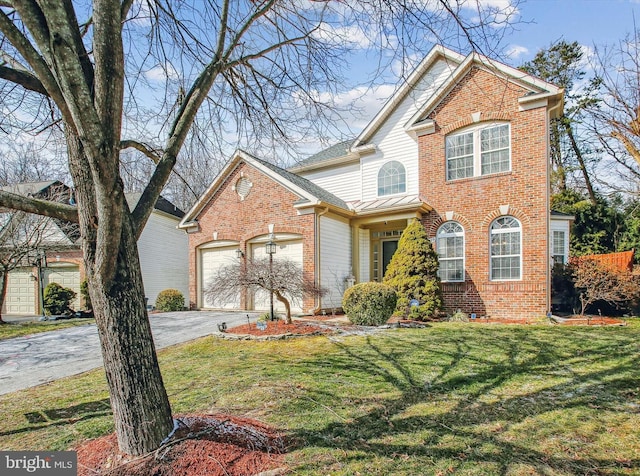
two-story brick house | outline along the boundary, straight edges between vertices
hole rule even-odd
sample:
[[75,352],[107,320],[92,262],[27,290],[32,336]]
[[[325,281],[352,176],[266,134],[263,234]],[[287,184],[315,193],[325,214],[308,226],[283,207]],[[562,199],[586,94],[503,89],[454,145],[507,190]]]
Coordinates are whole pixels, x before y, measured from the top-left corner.
[[[349,277],[358,282],[381,279],[408,220],[420,219],[440,256],[440,275],[447,312],[459,309],[482,316],[527,318],[544,315],[549,309],[551,259],[566,259],[568,252],[569,217],[552,213],[549,207],[548,129],[550,119],[562,110],[563,90],[477,53],[464,56],[442,47],[435,47],[355,140],[340,143],[285,170],[238,151],[181,223],[190,238],[190,298],[193,308],[211,307],[202,291],[219,267],[234,260],[264,255],[264,244],[274,237],[278,245],[276,256],[297,260],[307,274],[330,291],[324,297],[298,304],[299,311],[310,312],[338,307]],[[266,309],[265,295],[240,293],[227,308]]]

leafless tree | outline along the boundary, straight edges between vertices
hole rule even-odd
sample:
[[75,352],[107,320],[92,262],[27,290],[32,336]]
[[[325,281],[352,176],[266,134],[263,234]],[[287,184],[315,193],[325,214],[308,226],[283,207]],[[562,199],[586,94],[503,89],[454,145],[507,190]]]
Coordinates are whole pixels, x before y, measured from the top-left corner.
[[292,303],[302,303],[303,297],[319,297],[326,293],[324,289],[316,285],[313,280],[306,276],[299,264],[287,259],[274,259],[271,263],[269,258],[249,258],[221,267],[209,281],[204,291],[208,299],[213,303],[222,303],[236,300],[239,295],[244,292],[254,293],[261,289],[269,293],[273,292],[274,297],[284,305],[286,314],[286,323],[292,323],[291,307]]
[[640,276],[629,271],[619,271],[611,269],[596,260],[583,257],[572,260],[571,267],[574,279],[574,285],[581,303],[581,315],[585,314],[587,307],[598,301],[604,301],[617,306],[628,303],[640,295]]
[[[119,446],[123,452],[139,455],[157,448],[174,427],[170,405],[161,376],[146,311],[136,242],[163,188],[169,180],[186,141],[207,139],[218,151],[240,143],[259,155],[276,149],[283,154],[312,134],[322,139],[338,134],[340,121],[331,98],[341,89],[354,41],[366,41],[404,53],[408,44],[422,53],[433,40],[463,41],[465,49],[487,43],[489,36],[501,36],[506,29],[493,27],[510,23],[518,8],[499,9],[480,1],[369,0],[360,2],[316,2],[300,0],[262,0],[185,2],[116,0],[72,1],[0,0],[0,100],[7,113],[0,120],[0,128],[7,136],[60,130],[64,134],[69,170],[74,185],[77,208],[0,192],[0,205],[79,223],[86,273],[101,344]],[[153,163],[138,204],[131,211],[125,201],[120,155],[127,148]]]
[[595,107],[590,108],[592,134],[600,144],[603,161],[602,167],[606,173],[599,173],[600,177],[611,189],[638,194],[640,183],[640,48],[640,31],[613,46],[607,46],[596,49],[591,60],[595,73],[595,84],[599,89],[601,100]]

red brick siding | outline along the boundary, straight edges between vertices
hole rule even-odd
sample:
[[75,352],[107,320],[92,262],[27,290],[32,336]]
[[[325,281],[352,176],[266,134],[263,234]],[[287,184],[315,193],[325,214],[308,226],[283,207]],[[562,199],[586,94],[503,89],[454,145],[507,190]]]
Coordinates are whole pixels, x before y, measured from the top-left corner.
[[[464,283],[443,283],[444,300],[447,312],[453,312],[457,309],[498,318],[528,318],[545,315],[548,304],[548,271],[549,267],[548,232],[547,110],[543,107],[520,112],[518,108],[518,99],[526,94],[527,90],[478,68],[473,68],[454,88],[429,116],[436,124],[435,133],[419,137],[420,190],[425,199],[434,209],[422,219],[430,237],[434,237],[438,227],[445,219],[446,212],[454,212],[454,219],[461,223],[465,232],[465,263],[466,279]],[[511,126],[511,172],[451,181],[446,181],[445,138],[447,134],[475,123],[471,114],[481,112],[480,121],[507,120]],[[489,276],[489,228],[493,220],[502,215],[499,208],[503,205],[509,205],[509,214],[517,218],[522,225],[522,279],[517,281],[490,281]]]
[[[196,308],[198,290],[197,273],[199,246],[213,241],[213,234],[217,231],[217,240],[237,240],[241,249],[248,255],[247,242],[253,238],[268,233],[267,225],[272,222],[276,233],[291,233],[300,234],[303,239],[303,270],[309,276],[314,276],[315,266],[314,214],[298,215],[292,204],[301,198],[258,170],[244,163],[240,164],[230,175],[197,217],[199,228],[198,232],[189,234],[189,267],[190,307]],[[234,184],[239,180],[241,174],[252,182],[253,186],[247,197],[243,201],[233,188]],[[307,310],[314,306],[313,298],[303,301],[303,309]],[[246,307],[246,298],[242,296],[242,305]]]

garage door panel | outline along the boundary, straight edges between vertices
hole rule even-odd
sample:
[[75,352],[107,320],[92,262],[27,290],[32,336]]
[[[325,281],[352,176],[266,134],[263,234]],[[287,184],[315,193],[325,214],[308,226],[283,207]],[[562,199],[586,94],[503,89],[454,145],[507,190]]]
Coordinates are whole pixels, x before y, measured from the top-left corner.
[[236,252],[237,247],[231,247],[227,248],[214,248],[201,250],[201,299],[202,307],[207,308],[240,309],[240,297],[239,292],[236,297],[226,302],[218,302],[210,299],[204,292],[208,284],[216,275],[221,268],[227,265],[232,265],[237,263]]
[[[299,264],[301,268],[303,264],[303,244],[301,240],[281,242],[277,243],[276,253],[273,260],[282,260],[286,259]],[[270,294],[265,290],[260,289],[255,291],[253,298],[253,310],[265,311],[270,309]],[[253,258],[263,258],[269,256],[266,252],[265,245],[261,244],[254,244],[252,248],[252,254]],[[284,312],[286,307],[274,297],[274,309],[280,312]],[[292,312],[302,312],[301,303],[296,302],[292,302]]]
[[36,288],[35,280],[32,279],[31,270],[19,269],[10,272],[8,276],[7,291],[5,301],[5,309],[8,314],[27,314],[32,315],[36,313]]

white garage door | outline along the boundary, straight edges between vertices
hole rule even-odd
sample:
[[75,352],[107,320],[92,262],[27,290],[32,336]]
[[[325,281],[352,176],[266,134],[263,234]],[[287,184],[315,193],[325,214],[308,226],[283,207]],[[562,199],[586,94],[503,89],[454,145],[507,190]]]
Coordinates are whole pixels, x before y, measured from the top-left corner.
[[45,287],[49,284],[54,282],[63,287],[72,289],[76,293],[76,297],[70,304],[71,309],[76,310],[81,310],[80,275],[78,266],[62,266],[60,267],[52,267],[44,269],[44,283]]
[[237,246],[224,248],[211,248],[201,250],[201,270],[200,297],[201,307],[206,308],[240,309],[240,297],[239,292],[235,298],[223,302],[217,299],[211,300],[204,292],[208,283],[212,280],[221,267],[230,264],[237,264],[236,252]]
[[[273,257],[274,260],[283,259],[287,259],[299,264],[302,269],[303,262],[303,247],[302,240],[277,242],[276,252]],[[270,298],[269,293],[263,290],[258,290],[253,297],[253,309],[262,311],[269,310],[270,306]],[[268,257],[264,243],[257,243],[252,246],[252,256],[256,258]],[[281,312],[285,311],[284,305],[274,297],[274,309]],[[301,312],[301,302],[292,302],[292,312]]]
[[37,285],[35,280],[31,278],[33,272],[29,269],[17,269],[10,272],[8,276],[7,292],[5,300],[6,304],[5,309],[7,314],[19,314],[36,315],[36,301]]

